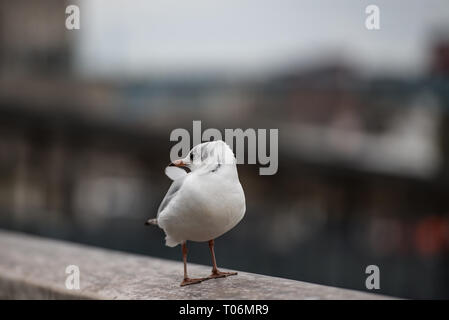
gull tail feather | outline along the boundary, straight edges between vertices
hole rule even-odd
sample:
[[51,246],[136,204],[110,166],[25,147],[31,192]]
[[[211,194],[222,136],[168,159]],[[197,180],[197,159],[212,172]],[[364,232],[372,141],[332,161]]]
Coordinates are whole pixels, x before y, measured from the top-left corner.
[[145,225],[154,225],[158,226],[157,218],[152,218],[148,220],[145,222]]

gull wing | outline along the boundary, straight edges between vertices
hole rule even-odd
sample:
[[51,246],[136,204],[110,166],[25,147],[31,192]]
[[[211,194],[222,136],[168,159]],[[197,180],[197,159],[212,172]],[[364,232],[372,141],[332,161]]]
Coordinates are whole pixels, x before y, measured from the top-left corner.
[[165,169],[165,173],[170,179],[174,181],[183,177],[187,175],[187,172],[183,169],[179,167],[173,166],[167,166]]
[[157,218],[158,218],[160,214],[176,196],[178,192],[181,188],[184,182],[187,175],[184,176],[178,179],[174,180],[161,203],[158,209],[157,214]]

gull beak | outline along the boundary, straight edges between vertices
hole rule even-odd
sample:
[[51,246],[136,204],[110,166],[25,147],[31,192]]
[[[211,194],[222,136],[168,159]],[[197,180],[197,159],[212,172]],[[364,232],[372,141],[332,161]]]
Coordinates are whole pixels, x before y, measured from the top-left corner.
[[169,164],[169,166],[183,167],[187,165],[181,160],[176,160]]

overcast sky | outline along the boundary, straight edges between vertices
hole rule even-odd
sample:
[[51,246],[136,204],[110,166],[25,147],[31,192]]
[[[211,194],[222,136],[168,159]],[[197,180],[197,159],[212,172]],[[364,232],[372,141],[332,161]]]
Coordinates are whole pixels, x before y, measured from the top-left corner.
[[[437,30],[449,30],[449,0],[374,0],[370,1],[360,0],[306,0],[187,0],[80,0],[81,28],[78,37],[77,54],[78,70],[87,75],[148,76],[216,72],[232,75],[261,74],[292,65],[302,66],[333,58],[342,60],[368,72],[401,72],[414,74],[422,71],[426,66],[428,47]],[[365,27],[365,6],[376,3],[380,9],[380,31],[368,31]]]

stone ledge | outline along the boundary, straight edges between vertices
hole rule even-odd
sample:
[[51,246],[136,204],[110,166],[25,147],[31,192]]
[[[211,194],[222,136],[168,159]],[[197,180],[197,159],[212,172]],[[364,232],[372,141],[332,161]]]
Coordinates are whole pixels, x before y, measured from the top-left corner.
[[[385,296],[285,279],[241,272],[236,276],[223,279],[215,279],[191,286],[179,287],[183,268],[182,263],[103,249],[0,230],[0,298],[5,299],[391,299]],[[80,270],[80,290],[68,290],[65,285],[67,275],[65,271],[68,265],[77,265]],[[189,263],[189,273],[193,278],[210,274],[210,267]]]

